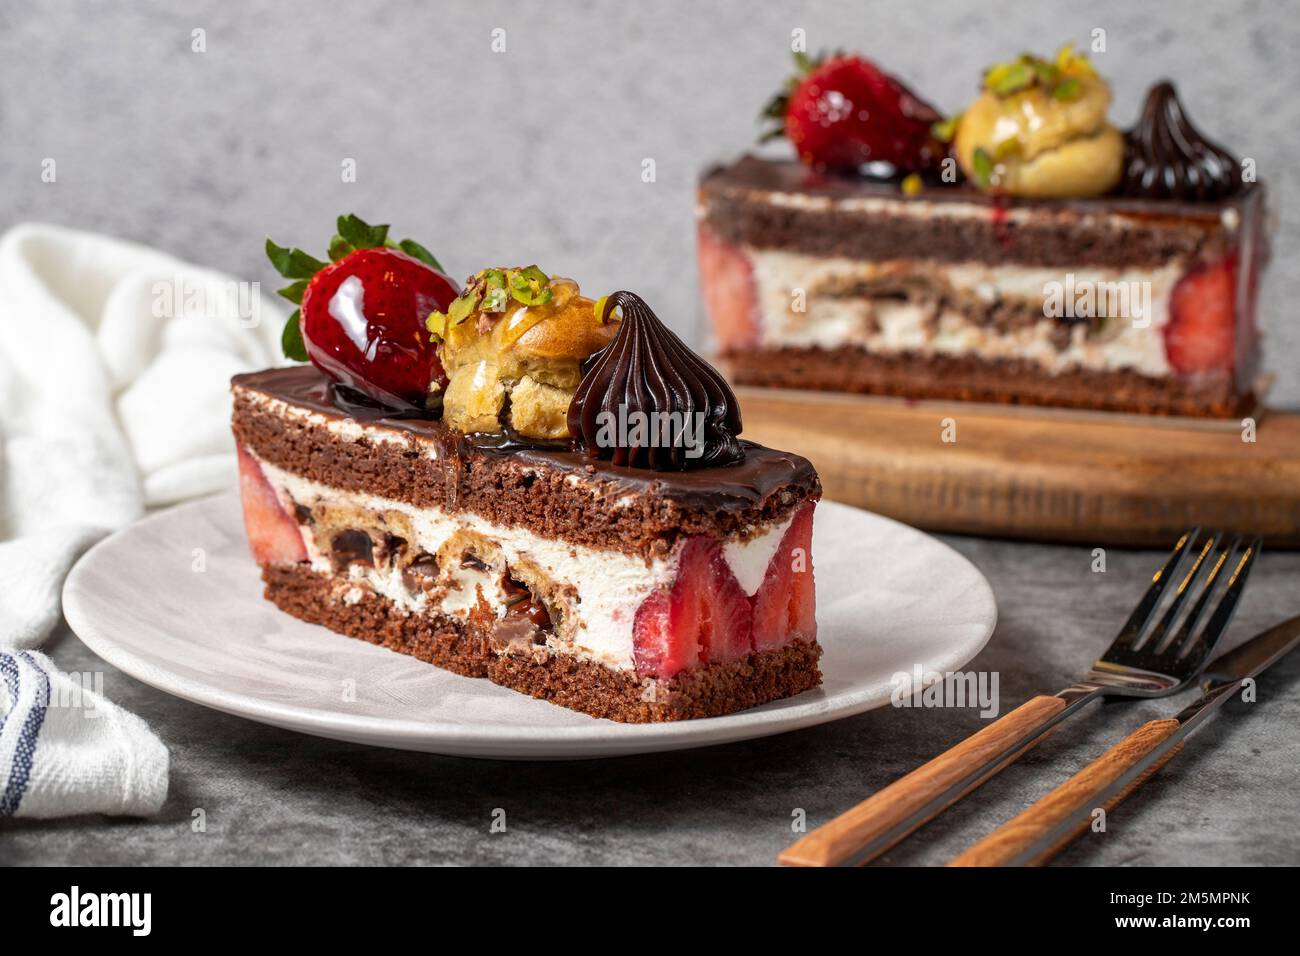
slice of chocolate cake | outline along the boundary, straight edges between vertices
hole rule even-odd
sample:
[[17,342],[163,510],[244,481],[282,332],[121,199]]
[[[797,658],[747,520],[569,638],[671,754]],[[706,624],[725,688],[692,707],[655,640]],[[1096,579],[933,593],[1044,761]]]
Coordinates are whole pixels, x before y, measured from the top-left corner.
[[[269,599],[295,617],[583,712],[622,721],[662,721],[724,714],[804,691],[820,684],[811,553],[812,516],[821,485],[807,460],[742,441],[734,397],[718,375],[683,346],[634,295],[619,293],[597,304],[578,295],[576,284],[525,270],[485,270],[453,301],[436,303],[428,323],[437,352],[424,407],[395,407],[392,370],[341,351],[353,372],[346,384],[309,366],[236,376],[233,427],[239,449],[245,520]],[[298,323],[311,355],[348,316],[337,291],[356,277],[362,288],[343,294],[364,307],[379,287],[363,261],[343,259],[310,277]],[[382,355],[397,310],[389,293],[383,322],[367,321],[364,354]]]
[[[795,92],[783,116],[803,162],[746,158],[706,172],[699,186],[699,261],[703,293],[719,350],[739,384],[1197,416],[1235,416],[1254,406],[1257,368],[1256,293],[1266,252],[1264,188],[1243,180],[1235,160],[1192,128],[1168,83],[1154,88],[1140,123],[1123,136],[1104,119],[1110,91],[1081,56],[1065,50],[1053,61],[1025,57],[989,70],[980,99],[949,125],[953,155],[938,164],[933,139],[909,157],[890,154],[886,180],[862,173],[892,140],[876,132],[890,118],[889,104],[861,101],[822,123],[809,121]],[[853,98],[852,75],[874,68],[855,57],[827,62],[805,80],[824,94]],[[842,158],[848,143],[860,147],[855,159]]]

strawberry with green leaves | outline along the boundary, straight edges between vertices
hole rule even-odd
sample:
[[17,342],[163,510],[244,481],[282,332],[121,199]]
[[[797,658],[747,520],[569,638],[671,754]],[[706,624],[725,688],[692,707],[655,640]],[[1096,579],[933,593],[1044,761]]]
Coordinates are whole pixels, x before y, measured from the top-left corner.
[[299,306],[285,326],[281,342],[287,358],[311,362],[336,381],[386,406],[402,409],[435,407],[448,380],[424,325],[431,312],[444,312],[460,293],[458,287],[427,249],[412,240],[389,240],[387,224],[371,226],[352,214],[338,217],[337,232],[329,246],[328,264],[296,248],[284,248],[267,239],[266,253],[280,275],[295,281],[278,292]]
[[794,146],[801,160],[815,170],[895,175],[935,171],[949,150],[934,134],[932,127],[943,119],[937,111],[900,82],[863,57],[838,54],[813,59],[804,54],[796,54],[797,75],[788,80],[783,91],[769,102],[763,115],[771,124],[762,139],[786,136]]

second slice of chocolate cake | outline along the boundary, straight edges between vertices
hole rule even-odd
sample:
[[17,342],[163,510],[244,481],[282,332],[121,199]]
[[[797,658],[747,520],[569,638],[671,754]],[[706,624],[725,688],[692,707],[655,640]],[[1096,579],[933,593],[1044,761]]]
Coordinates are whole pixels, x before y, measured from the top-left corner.
[[[916,99],[907,94],[908,116],[891,114],[884,103],[862,102],[811,118],[791,107],[784,130],[799,146],[800,162],[750,157],[707,171],[698,185],[699,268],[717,347],[738,384],[1201,417],[1238,417],[1256,406],[1260,344],[1256,321],[1258,290],[1267,253],[1265,188],[1242,173],[1240,162],[1193,126],[1170,83],[1156,84],[1136,125],[1122,134],[1106,119],[1111,90],[1086,58],[1066,45],[1051,59],[1026,55],[986,70],[978,99],[950,121],[914,131],[927,144],[913,155],[895,156],[884,179],[846,161],[843,156],[896,144],[892,131],[915,113]],[[849,103],[868,94],[848,81],[879,69],[861,58],[840,57],[800,79],[805,103]],[[952,145],[933,140],[946,127]]]

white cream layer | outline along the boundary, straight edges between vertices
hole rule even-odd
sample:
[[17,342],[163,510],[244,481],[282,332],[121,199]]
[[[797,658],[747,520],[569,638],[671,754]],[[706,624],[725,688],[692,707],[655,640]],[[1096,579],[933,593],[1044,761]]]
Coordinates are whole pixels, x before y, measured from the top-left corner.
[[[1104,335],[1090,337],[1085,323],[1077,323],[1064,350],[1052,343],[1059,320],[1048,317],[1022,328],[1001,331],[971,322],[956,310],[946,309],[932,322],[929,309],[911,302],[846,298],[817,294],[816,289],[851,282],[869,282],[917,271],[917,261],[863,261],[746,248],[753,263],[763,346],[832,348],[853,344],[881,354],[910,353],[1030,359],[1051,373],[1071,368],[1094,370],[1131,370],[1154,376],[1169,375],[1162,330],[1169,320],[1168,303],[1171,291],[1186,267],[1175,261],[1157,270],[1081,270],[1071,273],[1074,291],[1090,285],[1096,293],[1118,288],[1141,297],[1146,315],[1108,320]],[[1059,283],[1068,291],[1066,274],[1061,269],[1006,265],[930,262],[921,264],[926,271],[958,292],[971,293],[988,304],[1003,299],[1046,304],[1048,283]]]
[[782,521],[776,522],[759,534],[746,541],[730,541],[725,544],[723,550],[724,557],[745,593],[752,597],[763,583],[768,567],[793,519],[792,515]]
[[[458,531],[469,530],[498,545],[507,564],[531,563],[553,582],[574,587],[580,599],[566,609],[565,633],[547,643],[552,650],[592,659],[618,670],[633,668],[633,624],[637,609],[654,590],[671,585],[676,576],[680,547],[664,557],[651,560],[614,551],[599,550],[540,537],[526,530],[497,525],[469,512],[446,513],[436,508],[422,508],[374,495],[351,492],[313,481],[263,462],[264,473],[290,515],[295,503],[311,507],[318,504],[355,508],[368,512],[397,512],[409,520],[414,538],[409,547],[434,554]],[[725,559],[749,595],[756,591],[791,518],[757,531],[746,541],[729,541],[724,548]],[[429,599],[427,594],[412,595],[398,570],[351,564],[347,574],[360,586],[344,599],[360,600],[363,584],[410,612],[426,611]],[[492,583],[470,570],[457,572],[466,587],[448,592],[436,610],[465,619],[477,600],[477,583]],[[313,570],[333,574],[332,559],[317,548],[313,535],[304,528],[303,538]],[[507,611],[496,587],[483,586],[482,593],[499,618]]]

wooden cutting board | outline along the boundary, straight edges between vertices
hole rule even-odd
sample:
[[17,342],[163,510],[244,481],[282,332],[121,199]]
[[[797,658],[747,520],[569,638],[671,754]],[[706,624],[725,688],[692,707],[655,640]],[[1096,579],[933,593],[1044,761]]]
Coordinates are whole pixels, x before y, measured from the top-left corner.
[[1004,537],[1166,547],[1190,524],[1263,534],[1269,546],[1300,547],[1300,413],[1260,411],[1252,440],[1241,421],[1213,422],[934,401],[919,402],[835,394],[739,388],[745,438],[804,454],[818,467],[827,497],[876,511],[924,529]]

